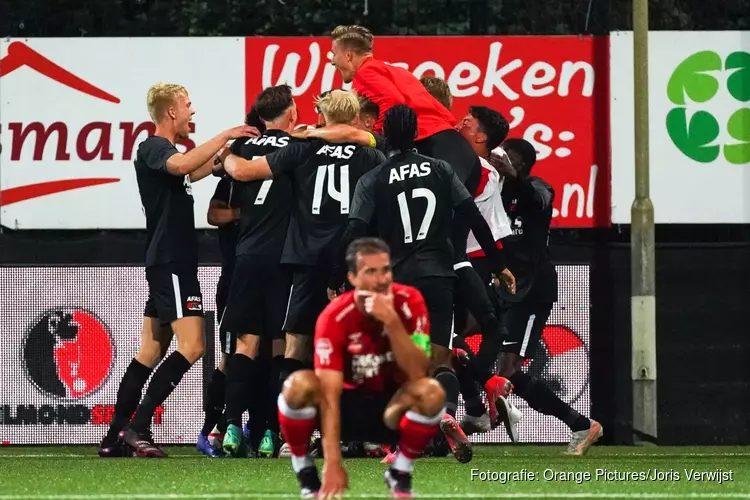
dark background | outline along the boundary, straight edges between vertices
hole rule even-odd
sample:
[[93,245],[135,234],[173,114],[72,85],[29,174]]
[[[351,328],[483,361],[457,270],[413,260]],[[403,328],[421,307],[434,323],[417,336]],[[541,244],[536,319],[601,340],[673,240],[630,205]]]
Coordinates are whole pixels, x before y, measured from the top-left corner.
[[[22,37],[324,35],[337,24],[365,24],[377,35],[607,34],[610,30],[631,30],[631,0],[340,0],[85,0],[0,0],[0,36]],[[658,366],[659,444],[750,444],[750,325],[744,313],[750,308],[750,225],[658,225],[656,230],[657,362]],[[589,263],[592,267],[591,383],[594,416],[605,426],[605,444],[631,443],[632,392],[630,378],[630,266],[629,227],[622,225],[609,228],[577,230],[554,229],[551,244],[557,263]],[[0,227],[0,265],[85,264],[143,264],[144,233],[139,231],[13,231]],[[650,28],[656,30],[750,30],[750,10],[746,0],[650,0]],[[213,231],[201,231],[201,263],[219,263],[217,240]],[[707,193],[705,202],[720,203],[721,193]]]

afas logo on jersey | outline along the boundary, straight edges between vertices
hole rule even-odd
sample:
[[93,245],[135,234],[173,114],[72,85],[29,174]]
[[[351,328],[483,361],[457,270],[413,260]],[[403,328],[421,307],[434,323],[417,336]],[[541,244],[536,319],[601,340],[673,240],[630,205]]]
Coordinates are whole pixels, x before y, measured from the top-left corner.
[[202,298],[199,296],[188,296],[186,303],[186,309],[193,311],[202,311]]

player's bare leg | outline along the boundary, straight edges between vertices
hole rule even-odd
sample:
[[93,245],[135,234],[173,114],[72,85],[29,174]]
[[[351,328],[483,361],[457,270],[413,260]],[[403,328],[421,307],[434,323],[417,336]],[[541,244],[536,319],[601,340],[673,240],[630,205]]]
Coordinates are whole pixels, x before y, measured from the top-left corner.
[[166,457],[165,453],[157,446],[153,442],[150,432],[150,427],[153,416],[158,406],[164,402],[179,383],[184,375],[196,361],[202,357],[204,350],[204,339],[203,318],[196,316],[182,317],[172,322],[171,327],[178,340],[178,349],[168,356],[156,371],[129,427],[121,433],[122,439],[136,450],[137,455],[141,456],[159,458]]
[[394,498],[411,498],[412,471],[414,462],[421,454],[430,441],[439,430],[439,426],[444,414],[445,393],[442,387],[435,379],[427,377],[404,384],[394,396],[383,414],[384,424],[389,428],[398,431],[400,436],[398,450],[390,467],[385,474],[385,481],[391,491]]
[[243,454],[242,415],[249,405],[252,398],[252,383],[255,373],[255,366],[254,361],[258,354],[261,340],[260,336],[249,334],[238,334],[235,354],[230,359],[228,363],[227,374],[226,401],[226,412],[227,428],[222,445],[225,452],[231,456],[235,457]]
[[460,386],[454,370],[451,363],[452,359],[452,349],[432,343],[433,376],[440,384],[446,393],[446,412],[443,416],[440,424],[440,428],[445,437],[451,452],[460,463],[469,463],[473,456],[472,444],[455,419],[455,414]]
[[[562,400],[540,381],[531,377],[521,370],[524,358],[517,354],[508,352],[502,352],[499,359],[500,363],[500,374],[510,379],[515,388],[514,393],[525,400],[531,408],[543,414],[554,416],[566,424],[571,430],[572,434],[567,453],[571,455],[584,455],[588,450],[603,434],[602,426],[596,421],[581,415]],[[517,439],[517,432],[514,428],[515,419],[512,413],[505,418],[509,435],[514,431]]]
[[164,356],[172,339],[172,331],[169,325],[162,326],[157,318],[144,317],[140,339],[139,350],[127,369],[119,386],[114,414],[107,433],[100,446],[99,455],[103,457],[119,457],[132,456],[132,449],[124,443],[118,441],[118,435],[128,424],[140,401],[142,390],[153,370]]
[[278,412],[281,431],[291,454],[292,467],[298,478],[302,498],[315,498],[321,486],[318,472],[309,453],[310,439],[316,426],[317,408],[320,400],[321,386],[317,377],[312,370],[300,370],[293,373],[283,384],[282,391],[278,399]]

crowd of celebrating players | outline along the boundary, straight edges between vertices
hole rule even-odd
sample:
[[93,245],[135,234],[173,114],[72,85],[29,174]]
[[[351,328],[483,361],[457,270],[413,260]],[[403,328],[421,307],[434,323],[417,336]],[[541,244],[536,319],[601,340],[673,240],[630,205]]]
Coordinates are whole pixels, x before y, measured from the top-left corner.
[[[532,409],[559,419],[571,427],[570,455],[583,455],[603,433],[600,423],[579,414],[540,381],[520,369],[533,355],[557,296],[557,275],[547,247],[554,192],[545,181],[530,174],[536,160],[536,149],[524,139],[508,138],[509,124],[500,112],[476,105],[459,121],[451,114],[452,99],[448,85],[437,77],[416,78],[408,71],[373,58],[373,36],[365,27],[341,26],[332,31],[332,62],[352,89],[327,91],[316,100],[317,125],[301,126],[290,86],[268,87],[258,95],[244,125],[228,130],[183,155],[174,144],[188,137],[193,109],[186,88],[172,84],[156,84],[148,92],[148,109],[157,132],[140,144],[134,165],[147,223],[146,276],[149,288],[139,349],[122,378],[110,427],[99,448],[100,457],[167,457],[150,434],[152,416],[203,353],[203,310],[191,184],[212,174],[221,177],[209,206],[208,223],[218,227],[223,267],[216,295],[222,358],[205,392],[205,423],[198,436],[197,450],[210,457],[290,457],[303,497],[333,498],[347,489],[348,480],[341,456],[379,454],[388,465],[384,480],[395,498],[410,498],[414,460],[424,454],[453,455],[463,464],[473,459],[470,436],[504,425],[512,442],[517,442],[521,413],[508,399],[511,392],[525,400]],[[483,340],[476,354],[467,346],[464,337],[481,331]],[[466,416],[456,422],[459,392],[465,401]],[[316,455],[325,458],[322,482],[313,460]],[[164,358],[173,336],[177,337],[177,349]]]

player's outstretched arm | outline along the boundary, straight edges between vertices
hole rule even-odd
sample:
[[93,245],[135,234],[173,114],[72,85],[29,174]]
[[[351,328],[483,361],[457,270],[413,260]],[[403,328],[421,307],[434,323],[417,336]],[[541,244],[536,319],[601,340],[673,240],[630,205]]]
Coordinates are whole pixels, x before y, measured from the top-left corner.
[[374,148],[378,144],[375,136],[371,133],[346,124],[335,124],[321,128],[307,131],[306,138],[318,138],[330,143],[353,143]]
[[224,169],[229,176],[238,181],[252,181],[272,177],[272,172],[265,156],[252,160],[247,160],[228,151],[219,157]]
[[321,369],[316,369],[316,373],[321,385],[320,411],[321,415],[321,430],[324,460],[324,471],[322,485],[319,495],[322,498],[332,498],[336,495],[341,495],[348,486],[348,479],[342,463],[340,436],[341,438],[340,402],[343,389],[343,372],[337,370]]
[[220,149],[225,146],[228,141],[242,137],[254,137],[258,136],[258,130],[253,127],[243,125],[225,131],[206,142],[186,153],[177,153],[171,156],[166,162],[167,170],[174,175],[188,175],[199,169],[211,160]]

